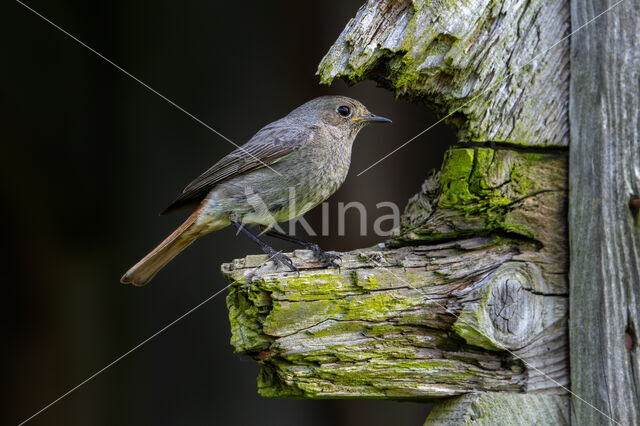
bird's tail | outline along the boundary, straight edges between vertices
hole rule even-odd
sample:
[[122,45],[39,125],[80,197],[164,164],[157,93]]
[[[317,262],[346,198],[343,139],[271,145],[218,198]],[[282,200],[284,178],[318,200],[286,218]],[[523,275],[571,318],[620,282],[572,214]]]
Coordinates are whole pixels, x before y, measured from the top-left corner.
[[119,281],[124,284],[132,284],[136,286],[144,286],[165,266],[176,256],[183,250],[191,244],[199,237],[217,228],[209,226],[197,225],[198,214],[200,209],[196,209],[185,222],[163,241],[153,250],[127,271]]

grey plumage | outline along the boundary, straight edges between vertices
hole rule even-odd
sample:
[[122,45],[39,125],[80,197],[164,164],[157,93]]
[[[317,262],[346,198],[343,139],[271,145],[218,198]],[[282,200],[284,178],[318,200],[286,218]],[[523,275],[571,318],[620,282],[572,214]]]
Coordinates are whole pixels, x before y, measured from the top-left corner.
[[352,144],[359,130],[371,122],[389,122],[390,120],[372,115],[359,101],[342,96],[326,96],[307,102],[283,118],[264,127],[245,144],[220,160],[187,186],[183,192],[162,214],[193,206],[198,206],[184,224],[123,276],[120,282],[144,285],[170,260],[198,237],[236,222],[243,224],[257,224],[269,228],[274,224],[303,214],[325,200],[339,188],[346,178],[350,164]]

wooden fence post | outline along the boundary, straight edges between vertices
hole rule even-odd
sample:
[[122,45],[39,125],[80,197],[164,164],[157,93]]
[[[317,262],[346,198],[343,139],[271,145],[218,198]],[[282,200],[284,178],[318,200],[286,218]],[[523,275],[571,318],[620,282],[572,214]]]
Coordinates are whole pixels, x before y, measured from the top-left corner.
[[640,229],[638,214],[639,207],[632,196],[640,196],[640,1],[634,0],[624,1],[617,5],[613,2],[598,0],[571,0],[572,26],[578,28],[609,8],[610,10],[582,29],[573,38],[571,46],[571,110],[570,201],[569,214],[571,254],[570,337],[571,349],[572,416],[576,425],[611,424],[640,425],[640,361],[638,356],[637,341],[640,323]]

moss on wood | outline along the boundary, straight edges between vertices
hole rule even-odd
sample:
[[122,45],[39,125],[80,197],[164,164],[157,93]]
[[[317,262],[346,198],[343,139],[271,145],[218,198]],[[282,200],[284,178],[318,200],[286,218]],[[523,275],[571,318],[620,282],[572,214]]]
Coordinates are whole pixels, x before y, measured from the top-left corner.
[[[557,237],[558,225],[563,229],[563,215],[566,196],[566,159],[563,153],[524,153],[508,150],[496,150],[488,148],[453,148],[447,153],[440,173],[431,177],[420,192],[409,201],[400,230],[393,240],[396,245],[419,241],[456,238],[473,234],[499,231],[539,242],[543,244]],[[553,197],[555,216],[540,215],[538,204],[531,205],[530,201],[543,196]]]
[[[566,381],[566,371],[554,363],[562,363],[565,346],[562,317],[566,303],[546,304],[543,294],[566,294],[564,276],[547,271],[547,258],[567,256],[562,247],[554,249],[555,226],[561,226],[565,192],[564,154],[519,153],[515,151],[480,148],[454,148],[447,153],[442,170],[425,183],[423,190],[409,202],[399,233],[392,242],[394,250],[360,251],[344,254],[341,271],[320,268],[307,251],[297,251],[293,261],[302,269],[300,274],[277,271],[262,264],[267,256],[251,256],[224,266],[225,276],[234,283],[227,299],[233,344],[237,352],[254,357],[263,367],[258,380],[259,392],[264,396],[330,398],[429,398],[485,390],[525,390],[531,387],[548,389]],[[534,325],[522,328],[523,335],[498,332],[484,301],[497,285],[487,277],[502,270],[509,259],[529,263],[536,272],[504,275],[528,291],[536,291],[536,303],[552,316],[540,323],[541,314],[533,315]],[[523,359],[536,352],[529,340],[546,332],[538,326],[544,322],[553,336],[540,341],[553,341],[554,361],[548,366],[540,365],[530,372],[519,359],[503,352],[504,348],[525,349]],[[542,218],[538,204],[528,205],[526,200],[534,200],[541,194],[553,195],[556,201]],[[550,369],[556,383],[534,379],[543,369]]]
[[486,0],[475,2],[435,2],[423,0],[369,0],[348,24],[334,45],[323,59],[317,70],[322,82],[328,84],[337,77],[352,84],[367,79],[372,79],[403,97],[427,103],[459,130],[459,138],[463,141],[491,141],[522,145],[568,145],[567,99],[568,87],[568,40],[560,41],[568,30],[568,5],[565,1],[521,0],[498,2]]
[[[456,300],[444,295],[455,289],[459,298],[469,291],[475,279],[460,283],[455,272],[465,265],[465,273],[490,269],[516,253],[515,249],[483,243],[482,262],[469,258],[470,266],[464,260],[465,250],[452,244],[431,249],[415,247],[383,252],[362,252],[345,255],[341,271],[305,270],[314,264],[294,256],[304,271],[300,274],[281,272],[267,273],[270,264],[257,270],[237,263],[224,265],[227,279],[235,281],[227,298],[232,332],[231,342],[239,353],[253,356],[262,366],[258,384],[260,393],[265,396],[310,397],[387,397],[407,399],[459,394],[472,389],[518,389],[522,387],[522,365],[499,354],[490,354],[467,345],[451,331],[455,311],[462,308],[448,305]],[[460,252],[460,259],[428,261],[440,252],[451,254],[451,250]],[[379,264],[385,266],[377,271],[371,268]]]
[[[227,298],[232,332],[232,342],[237,352],[254,357],[262,367],[258,382],[259,391],[263,396],[330,398],[383,398],[406,399],[439,397],[483,390],[521,391],[527,388],[528,373],[523,363],[496,346],[479,345],[461,331],[476,327],[486,334],[486,324],[454,327],[457,317],[481,294],[491,289],[488,278],[510,259],[514,259],[529,249],[501,239],[483,237],[427,246],[404,247],[392,250],[367,250],[344,254],[341,271],[320,269],[307,251],[296,251],[292,259],[301,270],[300,274],[279,271],[263,257],[254,256],[222,267],[226,277],[235,282]],[[531,336],[544,332],[538,329]]]

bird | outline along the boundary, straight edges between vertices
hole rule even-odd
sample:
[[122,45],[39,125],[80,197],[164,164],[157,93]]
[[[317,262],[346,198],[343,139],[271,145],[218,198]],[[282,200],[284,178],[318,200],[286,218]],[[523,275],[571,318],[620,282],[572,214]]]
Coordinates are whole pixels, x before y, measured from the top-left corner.
[[263,127],[247,142],[224,157],[190,183],[183,191],[160,215],[187,209],[193,210],[186,220],[171,234],[123,275],[119,282],[143,287],[178,254],[200,237],[230,225],[246,235],[266,252],[277,267],[288,267],[292,272],[297,270],[290,258],[274,249],[247,229],[245,225],[257,225],[268,235],[287,240],[312,250],[315,257],[330,266],[336,267],[339,256],[325,252],[318,246],[276,231],[272,227],[279,222],[284,222],[303,214],[327,199],[343,184],[349,171],[353,143],[360,130],[372,123],[391,123],[389,119],[372,114],[360,101],[344,96],[323,96],[309,101],[295,109],[284,117]]

